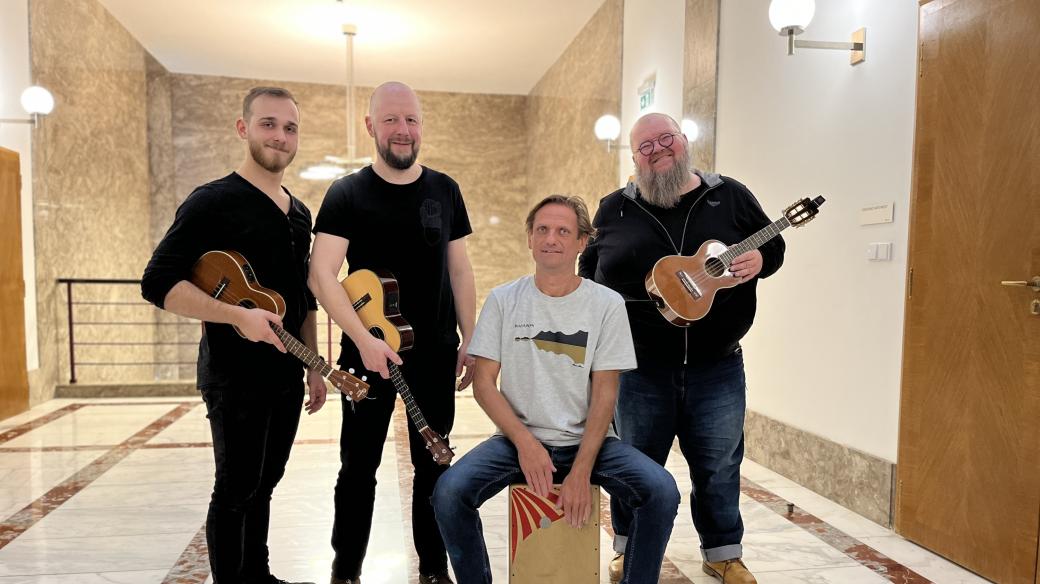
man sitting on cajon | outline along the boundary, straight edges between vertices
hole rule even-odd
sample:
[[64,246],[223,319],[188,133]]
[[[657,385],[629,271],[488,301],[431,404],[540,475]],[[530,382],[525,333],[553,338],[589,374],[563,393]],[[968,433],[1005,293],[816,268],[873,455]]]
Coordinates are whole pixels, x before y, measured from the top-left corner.
[[[468,353],[476,357],[474,397],[500,431],[473,449],[439,478],[432,498],[438,524],[459,584],[487,584],[493,580],[477,508],[511,483],[526,481],[535,493],[546,498],[554,482],[563,481],[558,504],[571,526],[579,527],[600,510],[590,508],[590,483],[595,483],[633,507],[633,520],[627,543],[624,583],[656,583],[680,499],[672,475],[636,449],[619,441],[610,426],[615,406],[620,372],[637,366],[624,301],[615,291],[575,275],[575,261],[594,233],[585,203],[578,197],[550,196],[533,207],[526,220],[528,244],[535,262],[535,273],[495,288],[484,304]],[[495,384],[501,372],[501,389]]]

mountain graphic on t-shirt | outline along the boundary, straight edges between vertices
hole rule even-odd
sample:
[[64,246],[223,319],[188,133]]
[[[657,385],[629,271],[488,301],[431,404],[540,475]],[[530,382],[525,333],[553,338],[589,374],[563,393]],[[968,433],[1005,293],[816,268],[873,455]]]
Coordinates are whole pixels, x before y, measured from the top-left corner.
[[556,331],[541,331],[532,337],[515,337],[516,341],[531,340],[538,349],[552,353],[567,356],[576,366],[583,367],[588,339],[588,332],[579,330],[571,335]]

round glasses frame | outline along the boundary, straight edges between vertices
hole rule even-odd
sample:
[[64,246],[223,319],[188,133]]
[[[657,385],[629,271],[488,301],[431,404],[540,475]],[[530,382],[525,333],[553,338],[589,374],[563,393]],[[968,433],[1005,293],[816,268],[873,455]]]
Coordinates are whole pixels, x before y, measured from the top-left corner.
[[674,143],[675,137],[679,134],[673,133],[666,133],[659,136],[658,138],[645,141],[640,144],[637,149],[644,157],[648,157],[652,155],[655,149],[654,143],[656,142],[663,148],[669,148]]

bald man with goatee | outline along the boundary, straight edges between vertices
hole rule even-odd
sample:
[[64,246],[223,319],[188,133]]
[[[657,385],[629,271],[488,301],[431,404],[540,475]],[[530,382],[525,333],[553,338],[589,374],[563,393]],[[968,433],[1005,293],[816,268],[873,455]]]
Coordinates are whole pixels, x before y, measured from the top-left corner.
[[[377,155],[372,165],[331,184],[316,219],[309,280],[311,290],[344,332],[339,366],[368,371],[374,380],[368,399],[355,403],[342,398],[341,465],[335,492],[335,518],[332,539],[335,554],[331,584],[355,584],[359,582],[372,524],[377,472],[397,394],[389,379],[388,360],[399,365],[430,428],[445,437],[453,426],[456,377],[461,390],[470,384],[472,359],[466,355],[475,324],[475,284],[464,238],[472,231],[458,184],[448,176],[417,163],[422,137],[423,117],[418,95],[404,83],[388,82],[374,89],[365,121],[368,133],[374,139]],[[415,346],[402,356],[395,353],[385,342],[371,334],[360,321],[337,278],[345,259],[350,273],[360,269],[390,270],[400,284],[400,312],[414,329]],[[436,464],[413,424],[408,423],[408,439],[413,467],[412,518],[413,539],[419,559],[420,584],[450,584],[445,548],[429,501],[435,484],[447,467]]]
[[[663,466],[677,437],[692,476],[691,513],[699,537],[703,571],[726,584],[753,584],[756,580],[742,560],[743,525],[739,505],[746,386],[740,341],[750,328],[755,315],[757,282],[780,269],[786,247],[782,238],[774,238],[756,250],[737,256],[728,268],[737,285],[719,292],[708,315],[686,327],[672,326],[648,299],[643,279],[663,255],[691,255],[709,238],[733,246],[771,223],[750,191],[735,179],[692,169],[688,142],[673,117],[653,112],[636,121],[630,133],[636,182],[603,198],[593,223],[598,232],[580,259],[580,275],[612,288],[625,297],[639,367],[621,374],[615,420],[619,437]],[[610,565],[611,581],[632,577],[624,554],[633,523],[633,509],[617,497],[610,502],[617,555]]]

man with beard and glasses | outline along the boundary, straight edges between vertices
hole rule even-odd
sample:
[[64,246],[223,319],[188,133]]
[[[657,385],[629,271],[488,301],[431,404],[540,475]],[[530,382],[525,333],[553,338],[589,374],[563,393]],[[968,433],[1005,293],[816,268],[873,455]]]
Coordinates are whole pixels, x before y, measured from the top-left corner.
[[[449,176],[416,163],[422,136],[422,113],[417,94],[401,82],[388,82],[374,89],[365,121],[378,153],[374,163],[331,184],[315,222],[309,286],[343,332],[339,365],[378,373],[371,385],[369,399],[356,403],[342,399],[341,466],[335,491],[332,584],[358,583],[371,531],[377,472],[395,405],[396,390],[388,378],[388,359],[398,365],[431,429],[444,436],[450,432],[454,419],[456,378],[465,371],[458,389],[469,386],[473,359],[466,354],[475,324],[475,282],[464,239],[472,231],[459,187]],[[414,329],[414,346],[403,359],[367,330],[360,321],[337,278],[345,259],[351,272],[361,269],[385,269],[395,275],[400,287],[400,313]],[[448,467],[436,464],[413,424],[408,423],[408,438],[414,473],[412,493],[412,529],[421,584],[448,584],[446,551],[429,501],[436,481]]]
[[[245,157],[234,173],[196,188],[178,208],[173,224],[155,250],[142,278],[142,296],[160,308],[206,322],[199,347],[197,381],[206,405],[212,434],[216,472],[206,525],[209,560],[215,584],[274,584],[283,582],[270,574],[267,542],[272,492],[284,473],[299,422],[302,403],[310,415],[321,408],[327,396],[323,378],[315,368],[306,373],[310,399],[304,404],[303,363],[287,352],[270,326],[274,323],[316,349],[316,302],[306,286],[311,212],[282,185],[284,169],[292,162],[298,147],[299,111],[292,94],[282,88],[256,87],[247,94],[235,129],[248,146]],[[213,250],[238,251],[249,261],[259,281],[285,298],[284,318],[261,309],[224,304],[189,282],[193,265],[206,252]]]
[[[599,233],[580,258],[580,274],[616,290],[625,296],[639,368],[622,374],[615,420],[620,438],[663,466],[676,436],[692,477],[691,512],[701,542],[702,570],[728,584],[757,582],[741,560],[743,528],[739,505],[746,386],[740,340],[750,329],[756,310],[756,281],[775,273],[782,264],[785,245],[780,237],[734,259],[729,269],[740,285],[719,291],[709,314],[686,328],[670,324],[648,299],[644,284],[646,275],[663,255],[691,255],[709,238],[733,245],[771,223],[750,191],[732,178],[691,170],[688,142],[673,118],[656,112],[639,118],[630,132],[636,182],[603,198],[593,223]],[[621,500],[611,500],[616,556],[609,567],[612,581],[620,580],[625,566],[623,554],[631,522],[631,510]]]

